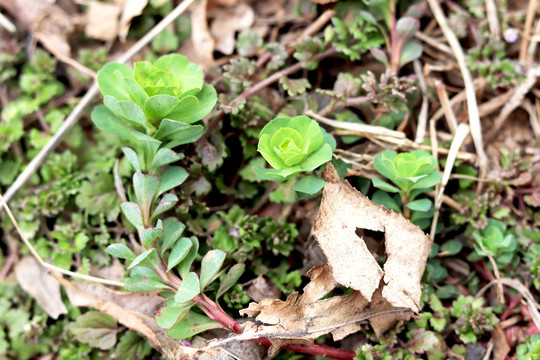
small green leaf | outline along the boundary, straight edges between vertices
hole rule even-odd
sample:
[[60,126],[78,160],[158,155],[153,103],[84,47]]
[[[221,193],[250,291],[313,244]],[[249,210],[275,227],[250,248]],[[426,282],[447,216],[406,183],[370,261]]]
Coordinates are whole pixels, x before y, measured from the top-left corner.
[[414,184],[411,186],[411,190],[416,189],[428,189],[440,183],[441,181],[441,176],[439,172],[435,171],[419,180]]
[[143,246],[145,247],[149,247],[155,239],[157,239],[163,232],[163,228],[162,221],[160,220],[159,219],[155,228],[145,228],[142,232],[142,238]]
[[136,153],[132,148],[128,147],[122,147],[122,150],[127,159],[137,172],[142,172],[138,156]]
[[133,78],[133,70],[126,65],[114,62],[112,62],[105,65],[97,74],[97,80],[101,93],[105,96],[109,95],[121,100],[129,100],[130,98],[129,93],[121,80],[125,77],[129,78]]
[[223,264],[226,254],[223,250],[211,250],[206,253],[201,262],[200,280],[201,292],[213,280]]
[[399,39],[403,44],[414,37],[415,33],[418,31],[420,24],[418,20],[412,17],[407,17],[407,16],[399,19],[396,24],[396,31]]
[[145,103],[144,110],[150,119],[156,120],[161,119],[165,117],[177,106],[180,101],[176,97],[168,95],[155,95],[148,98]]
[[222,325],[218,322],[211,320],[205,315],[201,315],[192,311],[185,316],[183,320],[179,321],[174,327],[167,332],[167,335],[175,339],[183,339],[192,337],[197,334],[212,329],[216,328],[220,328]]
[[175,243],[181,236],[185,228],[184,224],[180,222],[175,218],[169,217],[171,218],[167,218],[163,221],[164,231],[162,238],[161,256],[165,251],[172,247]]
[[163,283],[162,279],[151,269],[145,266],[136,266],[131,270],[130,277],[126,281],[124,285],[127,291],[136,292],[143,292],[150,291],[167,289],[171,289],[170,287]]
[[128,220],[134,227],[138,229],[142,229],[143,227],[143,222],[142,213],[140,208],[136,203],[130,202],[125,202],[121,204],[121,207],[122,211]]
[[323,179],[312,176],[306,176],[296,183],[293,189],[299,192],[311,195],[313,195],[317,193],[323,188],[326,183]]
[[157,206],[152,214],[151,219],[152,219],[166,211],[170,209],[179,201],[178,197],[174,194],[169,193],[164,195]]
[[198,275],[193,272],[189,272],[183,279],[176,293],[174,298],[176,303],[180,304],[191,300],[200,293],[200,287]]
[[199,243],[197,238],[193,236],[190,239],[193,245],[191,247],[187,255],[186,256],[177,267],[177,269],[181,277],[183,278],[188,275],[188,273],[195,258],[196,258],[199,247]]
[[167,305],[161,309],[156,317],[156,322],[161,328],[166,329],[170,329],[181,320],[186,316],[189,311],[196,303],[190,301],[183,304],[177,304],[173,302],[171,305],[167,301]]
[[245,263],[239,263],[232,266],[227,273],[225,277],[221,283],[219,288],[216,294],[216,300],[222,295],[235,285],[243,273],[245,269]]
[[416,200],[408,203],[407,205],[406,203],[406,207],[414,211],[419,211],[424,212],[429,211],[432,206],[432,202],[428,199],[419,199],[421,200]]
[[105,96],[103,102],[106,107],[115,115],[135,125],[142,126],[142,127],[146,126],[147,119],[142,109],[136,104],[130,101],[119,101],[115,98],[111,96]]
[[451,256],[456,255],[460,252],[463,247],[463,246],[462,242],[456,239],[452,240],[447,241],[441,246],[440,251],[442,252],[449,253],[447,254]]
[[94,109],[91,116],[94,123],[98,128],[106,132],[123,138],[130,141],[133,141],[133,137],[124,123],[122,119],[116,116],[108,109],[104,105],[100,105]]
[[146,359],[149,354],[151,353],[152,349],[145,338],[134,331],[127,331],[121,338],[116,348],[115,354],[115,358],[119,360],[135,360]]
[[175,243],[172,249],[167,262],[167,273],[178,264],[185,258],[193,244],[191,239],[184,237]]
[[397,213],[401,213],[401,210],[395,199],[390,196],[387,192],[379,190],[377,190],[373,195],[371,199],[374,203],[382,205],[389,209],[396,211]]
[[421,57],[423,50],[422,46],[417,42],[413,40],[409,40],[403,47],[400,56],[399,62],[399,66],[403,66],[408,63],[413,61]]
[[385,52],[378,48],[372,47],[370,48],[370,52],[375,59],[380,62],[388,66],[389,63],[388,58]]
[[78,316],[76,321],[68,326],[69,331],[81,342],[100,349],[103,350],[109,350],[116,344],[116,333],[121,330],[117,325],[116,320],[110,315],[103,313],[94,311],[90,311],[82,315]]
[[135,253],[125,245],[123,244],[112,244],[107,247],[105,251],[109,254],[116,257],[123,259],[132,260],[134,260],[136,257]]
[[170,166],[165,169],[161,177],[161,182],[158,190],[158,194],[161,194],[173,188],[178,186],[184,182],[189,175],[185,169],[181,167],[175,166]]
[[159,177],[153,174],[145,175],[137,171],[133,176],[133,183],[136,197],[138,203],[143,211],[145,215],[145,220],[149,215],[151,206],[155,197],[160,186],[160,181]]
[[204,127],[200,125],[191,125],[168,119],[163,119],[160,124],[158,130],[155,134],[156,139],[159,139],[165,142],[167,147],[171,148],[196,141],[200,138],[204,132]]
[[156,249],[154,248],[150,249],[149,249],[142,253],[137,256],[130,265],[127,269],[127,270],[131,270],[133,268],[138,265],[151,255]]
[[373,177],[372,180],[374,187],[375,187],[384,191],[390,192],[393,193],[397,193],[401,191],[396,187],[376,177]]
[[185,156],[182,154],[178,154],[170,149],[166,148],[162,148],[160,149],[159,149],[151,163],[150,168],[152,169],[156,169],[160,167],[174,162],[179,160],[183,158]]

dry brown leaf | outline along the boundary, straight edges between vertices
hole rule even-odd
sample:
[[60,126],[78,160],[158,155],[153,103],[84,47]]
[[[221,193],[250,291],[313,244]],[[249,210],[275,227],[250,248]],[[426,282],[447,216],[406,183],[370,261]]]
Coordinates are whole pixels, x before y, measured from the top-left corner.
[[0,5],[5,8],[28,30],[32,32],[37,40],[41,42],[44,47],[56,56],[65,57],[70,57],[70,46],[67,40],[74,28],[72,22],[75,18],[65,9],[52,2],[39,0],[0,0]]
[[85,281],[73,283],[61,278],[56,278],[64,286],[73,306],[86,306],[94,308],[110,315],[126,327],[147,337],[150,345],[167,356],[172,360],[185,360],[196,359],[201,350],[194,348],[181,346],[178,341],[167,336],[166,332],[157,325],[154,319],[154,313],[163,304],[164,299],[158,296],[157,292],[133,293],[112,290],[100,284]]
[[213,52],[215,47],[215,40],[211,35],[208,28],[206,6],[207,0],[202,0],[195,8],[191,14],[192,22],[191,37],[184,43],[180,49],[180,53],[186,56],[189,60],[198,64],[204,69],[207,69],[214,64]]
[[276,298],[281,296],[281,292],[274,283],[268,280],[263,276],[259,275],[251,284],[248,288],[246,292],[249,297],[255,302],[259,302],[265,299],[271,299]]
[[134,17],[141,15],[143,10],[146,6],[149,0],[126,0],[124,4],[123,10],[120,19],[118,34],[121,40],[125,41],[132,21]]
[[235,40],[235,33],[240,30],[248,28],[253,24],[255,17],[253,9],[247,4],[242,3],[232,7],[228,7],[214,8],[210,15],[214,20],[210,28],[210,31],[215,40],[215,49],[226,55],[230,55],[233,53],[236,41]]
[[[253,317],[263,325],[247,322],[243,332],[237,339],[268,338],[273,342],[271,353],[286,344],[308,344],[320,335],[331,333],[338,340],[360,329],[360,324],[368,319],[375,331],[379,334],[391,327],[396,321],[410,318],[413,312],[418,312],[421,292],[420,282],[431,247],[431,240],[419,228],[398,214],[372,202],[357,191],[347,181],[341,181],[332,166],[328,165],[324,176],[329,182],[324,186],[322,202],[314,226],[313,233],[328,259],[328,264],[316,266],[308,272],[311,282],[305,287],[302,297],[297,292],[290,294],[286,301],[267,299],[251,304],[239,313]],[[384,232],[387,259],[382,270],[362,239],[356,235],[357,228]],[[351,295],[337,296],[320,300],[339,284],[355,289]]]
[[24,256],[15,267],[15,274],[17,281],[24,291],[31,295],[51,318],[57,319],[59,315],[67,313],[67,310],[61,298],[60,285],[56,279],[49,275],[48,270],[39,265],[33,256]]
[[114,40],[118,32],[118,23],[121,10],[120,6],[116,4],[105,3],[97,1],[92,1],[88,3],[88,8],[86,15],[85,33],[87,37],[105,41],[110,41]]
[[[393,307],[408,308],[416,312],[420,310],[419,303],[421,292],[420,282],[432,244],[430,238],[422,230],[399,214],[369,200],[345,181],[339,181],[334,169],[329,166],[326,175],[330,182],[325,185],[320,210],[314,225],[314,235],[324,252],[332,269],[336,282],[359,291],[369,302],[383,279],[385,284],[382,295]],[[386,259],[383,271],[371,254],[364,242],[356,234],[357,228],[383,232],[385,236]]]

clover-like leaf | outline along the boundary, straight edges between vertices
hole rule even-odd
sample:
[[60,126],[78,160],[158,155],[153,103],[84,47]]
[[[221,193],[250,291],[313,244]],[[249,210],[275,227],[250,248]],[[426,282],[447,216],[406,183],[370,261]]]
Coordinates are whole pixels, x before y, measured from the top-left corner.
[[206,253],[201,262],[200,283],[201,291],[209,284],[210,284],[215,277],[219,270],[223,264],[226,254],[223,250],[211,250]]
[[183,260],[187,256],[190,249],[193,245],[191,239],[187,238],[182,238],[176,242],[172,248],[167,263],[167,272],[168,272]]

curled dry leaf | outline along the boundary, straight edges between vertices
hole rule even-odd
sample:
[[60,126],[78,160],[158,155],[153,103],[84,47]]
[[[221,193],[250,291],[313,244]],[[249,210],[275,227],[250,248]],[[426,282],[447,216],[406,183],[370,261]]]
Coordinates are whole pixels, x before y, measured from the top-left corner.
[[15,274],[17,281],[23,290],[30,294],[51,318],[57,319],[59,315],[67,313],[67,309],[62,301],[60,291],[60,285],[56,279],[49,275],[48,270],[41,266],[34,257],[28,256],[24,256],[15,267]]
[[[273,343],[270,353],[287,344],[309,344],[320,335],[331,333],[338,340],[360,329],[360,323],[368,321],[379,335],[399,320],[410,318],[413,312],[418,312],[421,292],[420,282],[431,247],[431,240],[420,229],[398,214],[372,202],[361,194],[345,181],[340,181],[334,168],[329,164],[325,173],[326,179],[330,181],[325,185],[321,206],[314,225],[314,235],[328,259],[328,264],[316,266],[308,274],[312,281],[305,287],[302,297],[296,292],[289,295],[286,301],[267,299],[257,303],[252,303],[240,313],[253,317],[260,323],[248,322],[238,339],[267,338]],[[356,235],[357,228],[384,232],[387,257],[383,271],[371,254],[363,240]],[[350,295],[321,299],[339,284],[355,289]]]

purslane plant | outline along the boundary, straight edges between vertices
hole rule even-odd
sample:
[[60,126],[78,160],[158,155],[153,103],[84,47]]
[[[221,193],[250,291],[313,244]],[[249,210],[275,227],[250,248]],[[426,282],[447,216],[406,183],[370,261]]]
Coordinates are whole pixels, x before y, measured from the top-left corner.
[[[291,118],[276,118],[264,126],[259,135],[258,150],[272,168],[252,167],[259,178],[273,181],[282,182],[300,173],[305,172],[309,173],[332,159],[332,153],[336,147],[335,139],[322,128],[313,120],[306,116],[298,116]],[[311,177],[305,177],[296,184],[295,189],[300,192],[311,195],[319,191],[325,183],[322,179]]]
[[[211,328],[224,327],[239,331],[238,323],[225,314],[221,308],[204,294],[205,288],[218,277],[226,256],[222,250],[210,250],[202,258],[199,271],[193,271],[192,267],[198,253],[199,243],[196,237],[182,237],[185,225],[173,217],[162,218],[163,214],[178,202],[178,198],[171,190],[183,183],[189,174],[182,167],[169,165],[184,157],[170,148],[197,140],[205,130],[202,124],[190,125],[199,121],[211,111],[216,102],[216,92],[212,86],[204,84],[202,70],[181,55],[173,54],[158,58],[155,63],[136,62],[133,70],[126,66],[116,63],[107,64],[98,74],[98,83],[104,98],[104,104],[96,108],[92,114],[93,121],[99,128],[123,138],[131,147],[124,147],[123,152],[135,170],[132,191],[127,191],[130,200],[120,205],[125,218],[137,229],[139,243],[129,247],[121,243],[110,245],[106,250],[109,254],[126,260],[129,275],[125,283],[126,289],[132,291],[144,291],[165,290],[164,294],[169,294],[169,299],[157,315],[156,321],[173,338],[186,338]],[[224,293],[232,286],[243,272],[244,264],[236,264],[225,276],[216,296]],[[199,307],[206,315],[189,310]]]
[[475,241],[474,246],[474,252],[469,255],[468,259],[472,261],[477,261],[487,256],[486,252],[493,256],[494,259],[498,266],[502,266],[511,262],[513,259],[517,251],[517,243],[514,235],[506,230],[505,226],[502,222],[492,219],[488,219],[488,225],[482,230],[476,230],[471,234]]

